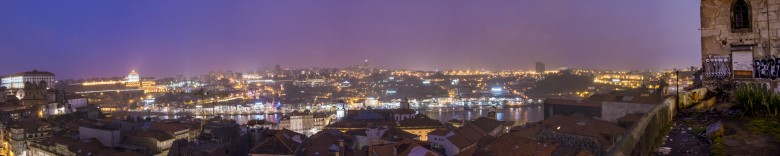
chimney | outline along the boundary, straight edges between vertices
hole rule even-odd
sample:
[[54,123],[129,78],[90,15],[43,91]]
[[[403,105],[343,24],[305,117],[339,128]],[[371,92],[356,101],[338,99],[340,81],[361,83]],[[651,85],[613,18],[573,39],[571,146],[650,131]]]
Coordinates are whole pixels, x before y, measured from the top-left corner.
[[343,139],[340,139],[339,141],[339,145],[340,149],[338,153],[337,151],[337,156],[341,156],[345,155],[345,143]]

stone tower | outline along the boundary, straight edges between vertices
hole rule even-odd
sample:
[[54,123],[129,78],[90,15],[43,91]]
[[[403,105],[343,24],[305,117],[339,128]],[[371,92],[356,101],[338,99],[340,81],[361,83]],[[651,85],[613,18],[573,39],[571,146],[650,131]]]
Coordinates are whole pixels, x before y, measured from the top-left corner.
[[48,85],[46,81],[40,81],[39,83],[25,82],[25,85],[23,90],[22,90],[24,94],[20,96],[22,105],[29,106],[37,105],[42,104],[46,104],[47,100],[46,92],[47,90],[47,85]]
[[404,98],[400,103],[400,109],[410,109],[410,105],[408,101],[408,98]]

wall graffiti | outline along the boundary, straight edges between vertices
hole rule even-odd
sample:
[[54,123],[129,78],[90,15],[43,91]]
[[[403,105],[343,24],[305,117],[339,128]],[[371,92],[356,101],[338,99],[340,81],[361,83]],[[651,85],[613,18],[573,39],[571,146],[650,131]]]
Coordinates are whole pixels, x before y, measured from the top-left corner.
[[705,60],[704,67],[705,65],[705,73],[704,75],[709,78],[726,78],[731,76],[731,70],[729,66],[729,56],[717,56],[709,55]]
[[753,60],[754,76],[754,78],[770,79],[775,80],[773,79],[777,79],[780,74],[780,58],[768,57],[764,59]]

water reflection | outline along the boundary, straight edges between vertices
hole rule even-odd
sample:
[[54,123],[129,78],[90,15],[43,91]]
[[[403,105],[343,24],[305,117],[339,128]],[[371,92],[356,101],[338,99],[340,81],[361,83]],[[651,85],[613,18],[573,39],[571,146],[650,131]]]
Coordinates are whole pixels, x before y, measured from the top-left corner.
[[[508,108],[497,110],[497,119],[500,121],[515,121],[519,123],[537,122],[543,120],[543,107],[539,106],[532,106],[530,107]],[[436,119],[442,122],[446,122],[454,119],[463,120],[464,118],[471,120],[476,119],[483,116],[487,116],[488,110],[478,109],[474,110],[444,111],[418,111],[419,113],[423,113],[427,115],[432,119]],[[224,119],[234,119],[239,124],[245,124],[250,120],[256,119],[259,120],[265,120],[278,124],[282,116],[281,114],[261,114],[259,115],[220,115]],[[162,119],[174,119],[180,117],[175,115],[152,116],[154,117],[158,117]],[[202,118],[202,116],[195,116],[195,118]]]
[[[256,119],[257,120],[266,120],[270,122],[277,123],[278,123],[281,118],[281,115],[273,114],[262,114],[260,115],[219,115],[224,119],[231,119],[235,120],[239,124],[245,124],[250,120]],[[170,115],[160,115],[158,116],[152,115],[152,117],[158,117],[161,119],[175,119],[180,117],[182,116]],[[193,116],[196,118],[203,118],[203,116]]]
[[[535,122],[543,120],[543,107],[539,106],[533,106],[529,107],[508,108],[497,110],[497,114],[496,118],[500,121],[514,121],[522,123]],[[480,109],[481,110],[470,110],[448,111],[444,112],[436,111],[422,112],[424,113],[433,119],[436,119],[442,122],[446,122],[454,119],[463,120],[465,116],[465,118],[471,120],[484,116],[487,116],[488,111]]]

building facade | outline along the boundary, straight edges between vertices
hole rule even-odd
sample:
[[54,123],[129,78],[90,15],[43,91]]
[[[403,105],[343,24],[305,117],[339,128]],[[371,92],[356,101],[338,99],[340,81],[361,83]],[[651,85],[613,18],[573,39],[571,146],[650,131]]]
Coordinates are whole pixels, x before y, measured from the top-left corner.
[[543,74],[545,71],[545,64],[541,62],[536,62],[535,65],[535,69],[536,73]]
[[110,147],[116,147],[121,142],[120,131],[119,129],[109,127],[100,125],[91,125],[87,126],[79,126],[79,138],[83,140],[93,138],[100,142],[103,146]]
[[8,124],[7,127],[4,127],[4,136],[2,137],[7,138],[8,142],[6,143],[4,138],[3,146],[10,151],[7,152],[12,155],[28,155],[28,142],[33,141],[39,141],[43,140],[52,136],[51,132],[51,128],[48,123],[36,121],[15,121]]
[[289,126],[290,130],[294,131],[297,133],[305,134],[309,135],[313,134],[310,130],[315,127],[314,126],[314,121],[313,114],[308,110],[306,110],[302,112],[294,111],[290,116],[290,122]]
[[0,82],[2,82],[0,85],[7,88],[12,90],[15,89],[23,89],[26,82],[31,82],[37,84],[42,81],[47,83],[46,88],[54,88],[55,82],[55,76],[53,73],[44,71],[32,70],[34,71],[22,72],[11,75],[6,76],[1,79]]
[[716,85],[723,81],[733,81],[739,84],[747,83],[770,89],[778,89],[778,84],[776,80],[780,74],[780,70],[777,56],[780,54],[778,40],[780,33],[780,19],[777,14],[780,9],[780,0],[701,0],[701,27],[702,61],[704,84],[708,86]]

